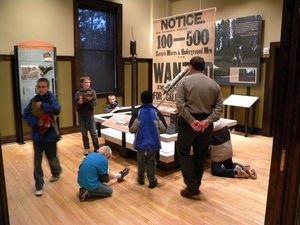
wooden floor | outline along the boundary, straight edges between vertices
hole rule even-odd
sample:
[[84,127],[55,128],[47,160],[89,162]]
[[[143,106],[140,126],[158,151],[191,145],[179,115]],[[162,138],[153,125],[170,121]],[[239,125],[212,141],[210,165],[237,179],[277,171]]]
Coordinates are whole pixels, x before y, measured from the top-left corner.
[[133,158],[127,159],[120,156],[115,151],[109,167],[117,172],[126,167],[130,167],[131,171],[124,182],[118,183],[114,181],[110,183],[113,188],[113,197],[84,202],[78,200],[78,192],[77,175],[78,167],[83,158],[81,137],[79,133],[63,135],[62,140],[58,142],[60,160],[63,168],[63,172],[60,180],[54,183],[49,183],[50,173],[47,161],[43,161],[45,182],[44,187],[44,194],[41,198],[34,195],[33,167],[33,156],[32,143],[28,141],[23,146],[16,143],[2,145],[3,153],[6,185],[10,219],[11,225],[58,225],[62,224],[66,225],[123,224],[132,224],[136,225],[149,224],[162,224],[166,225],[187,224],[199,225],[212,224],[245,225],[264,224],[272,144],[272,138],[253,135],[245,138],[241,133],[231,133],[234,155],[233,160],[243,164],[248,163],[255,168],[258,174],[257,180],[247,179],[237,179],[217,177],[210,175],[209,162],[203,178],[201,189],[201,200],[190,200],[180,196],[180,190],[185,187],[180,170],[169,173],[158,171],[158,187],[150,190],[147,185],[141,186],[136,183],[137,173],[136,160]]

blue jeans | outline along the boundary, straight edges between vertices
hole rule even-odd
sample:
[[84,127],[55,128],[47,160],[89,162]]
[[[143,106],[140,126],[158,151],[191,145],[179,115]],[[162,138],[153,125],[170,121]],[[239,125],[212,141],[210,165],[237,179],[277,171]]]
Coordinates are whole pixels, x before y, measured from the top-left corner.
[[[235,164],[232,160],[232,158],[231,158],[221,162],[216,162],[212,161],[211,166],[211,171],[212,175],[217,176],[225,177],[229,177],[234,178],[235,172],[234,168],[238,165],[242,168],[243,168],[243,165],[236,163]],[[224,168],[222,166],[223,164]]]
[[79,126],[81,131],[84,148],[85,149],[87,150],[90,149],[88,134],[88,130],[89,131],[92,139],[93,147],[94,145],[94,150],[98,150],[99,149],[98,136],[96,130],[96,126],[94,118],[94,116],[84,117],[78,115],[79,119]]
[[155,181],[156,179],[156,155],[157,151],[137,151],[137,155],[138,171],[138,176],[140,179],[144,179],[145,173],[146,170],[147,172],[147,177],[150,182]]
[[113,191],[111,187],[107,185],[102,183],[97,189],[93,190],[88,190],[89,196],[89,197],[94,198],[98,198],[109,197],[111,196]]
[[44,181],[43,176],[42,163],[43,153],[45,150],[45,154],[49,163],[51,172],[53,176],[59,176],[62,170],[60,164],[59,160],[57,156],[57,147],[56,142],[35,142],[33,143],[34,147],[34,172],[35,186],[36,190],[41,190],[43,187]]

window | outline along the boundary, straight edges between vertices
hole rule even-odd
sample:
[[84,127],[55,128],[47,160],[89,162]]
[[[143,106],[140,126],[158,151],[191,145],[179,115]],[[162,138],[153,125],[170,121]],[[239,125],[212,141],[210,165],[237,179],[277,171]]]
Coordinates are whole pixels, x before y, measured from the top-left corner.
[[117,94],[122,92],[121,81],[121,64],[122,56],[121,52],[122,34],[122,5],[114,3],[90,0],[85,1],[81,0],[77,0],[75,6],[75,40],[76,63],[76,77],[84,76],[86,75],[91,77],[92,83],[92,87],[96,90],[97,94],[104,94],[113,93]]

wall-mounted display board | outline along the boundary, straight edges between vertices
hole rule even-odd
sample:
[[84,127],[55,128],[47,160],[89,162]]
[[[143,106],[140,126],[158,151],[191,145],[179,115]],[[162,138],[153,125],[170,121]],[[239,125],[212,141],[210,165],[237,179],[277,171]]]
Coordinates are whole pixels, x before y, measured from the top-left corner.
[[23,143],[23,137],[22,118],[23,112],[25,108],[30,101],[32,97],[36,94],[36,83],[39,78],[43,77],[48,79],[50,84],[49,90],[56,96],[56,48],[53,46],[47,43],[36,41],[31,41],[22,43],[21,43],[14,47],[15,52],[15,88],[16,92],[15,94],[17,117],[17,125],[17,129],[19,133],[18,136],[19,142]]
[[262,26],[262,15],[257,15],[255,16],[250,16],[231,19],[220,20],[216,22],[216,29],[215,58],[213,78],[221,85],[230,85],[251,86],[259,85],[260,60],[261,52]]
[[[154,36],[153,43],[153,71],[152,88],[154,97],[153,104],[158,105],[164,98],[163,94],[164,86],[171,81],[182,71],[184,71],[187,64],[193,56],[200,56],[204,58],[206,62],[207,73],[212,72],[214,59],[215,39],[216,8],[211,8],[172,16],[154,20],[153,32]],[[174,91],[172,94],[168,95],[162,106],[175,107],[175,100],[176,94]]]

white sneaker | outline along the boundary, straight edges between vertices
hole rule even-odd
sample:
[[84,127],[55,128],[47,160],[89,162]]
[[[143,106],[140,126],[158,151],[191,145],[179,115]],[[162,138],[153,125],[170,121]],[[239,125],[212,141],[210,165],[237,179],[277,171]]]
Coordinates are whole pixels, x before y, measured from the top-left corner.
[[89,150],[84,150],[84,156],[87,156],[89,154]]
[[35,193],[36,196],[38,197],[43,195],[43,190],[36,190]]

